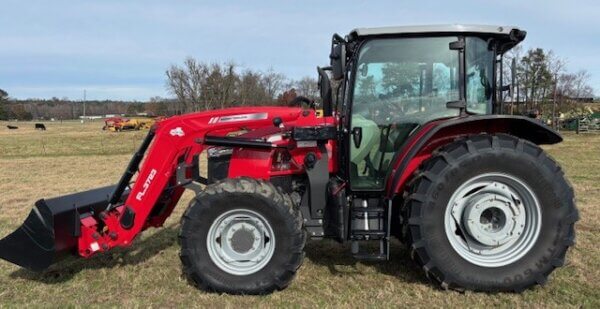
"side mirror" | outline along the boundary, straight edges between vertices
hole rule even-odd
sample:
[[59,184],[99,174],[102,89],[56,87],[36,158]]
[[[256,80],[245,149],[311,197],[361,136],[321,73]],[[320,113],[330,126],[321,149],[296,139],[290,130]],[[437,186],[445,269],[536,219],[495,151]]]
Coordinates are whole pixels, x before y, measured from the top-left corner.
[[318,84],[322,101],[323,109],[323,116],[332,116],[332,105],[333,100],[331,84],[329,77],[323,68],[317,67],[318,74],[319,78]]
[[340,36],[335,33],[332,39],[332,44],[330,56],[330,60],[332,69],[332,76],[334,80],[340,80],[344,77],[346,56],[346,49],[345,40]]
[[356,148],[360,148],[361,143],[362,139],[362,128],[360,127],[355,127],[352,129],[353,141]]

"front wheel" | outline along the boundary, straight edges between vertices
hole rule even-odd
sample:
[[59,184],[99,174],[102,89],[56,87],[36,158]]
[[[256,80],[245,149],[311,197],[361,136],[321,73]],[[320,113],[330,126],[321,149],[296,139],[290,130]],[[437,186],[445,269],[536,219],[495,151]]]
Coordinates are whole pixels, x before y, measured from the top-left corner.
[[563,264],[568,247],[574,243],[574,223],[579,218],[574,202],[573,190],[557,163],[536,145],[509,135],[478,135],[452,143],[439,150],[422,165],[417,175],[407,189],[403,214],[406,224],[405,234],[411,248],[411,255],[423,268],[428,276],[446,288],[486,291],[521,291],[535,284],[543,284],[552,271]]
[[306,238],[302,228],[302,218],[287,194],[281,192],[270,183],[247,178],[226,180],[210,185],[193,200],[182,218],[182,225],[180,235],[181,252],[180,256],[185,274],[199,287],[203,289],[234,294],[263,294],[284,288],[290,283],[301,264],[304,256],[303,250]]

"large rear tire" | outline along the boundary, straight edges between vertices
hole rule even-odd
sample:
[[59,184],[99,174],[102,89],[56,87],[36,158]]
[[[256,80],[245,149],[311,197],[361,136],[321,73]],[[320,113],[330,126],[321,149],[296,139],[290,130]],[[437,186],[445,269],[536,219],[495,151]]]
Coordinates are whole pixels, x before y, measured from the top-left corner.
[[183,266],[183,271],[200,289],[233,294],[264,294],[287,287],[302,263],[304,255],[303,249],[306,239],[302,224],[301,214],[293,205],[289,196],[276,188],[270,183],[247,178],[227,179],[209,186],[192,200],[182,219],[180,237],[181,251],[180,256]]
[[424,270],[428,277],[447,289],[486,291],[521,291],[536,284],[543,284],[554,269],[563,265],[567,248],[575,243],[574,224],[578,219],[573,190],[560,167],[541,148],[527,141],[508,135],[487,135],[483,134],[456,141],[436,151],[431,158],[424,162],[407,188],[403,210],[405,239],[410,247],[411,256]]

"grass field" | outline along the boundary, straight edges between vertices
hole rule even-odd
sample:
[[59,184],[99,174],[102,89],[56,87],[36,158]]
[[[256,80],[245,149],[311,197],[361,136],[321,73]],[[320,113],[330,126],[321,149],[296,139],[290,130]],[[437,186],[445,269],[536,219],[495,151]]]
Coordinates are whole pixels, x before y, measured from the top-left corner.
[[[293,283],[286,290],[262,297],[221,295],[202,292],[189,285],[182,275],[178,253],[177,235],[179,218],[191,196],[186,194],[164,228],[147,230],[129,249],[119,250],[87,260],[75,259],[66,261],[41,274],[27,271],[0,260],[0,306],[50,306],[54,307],[100,305],[135,307],[186,307],[190,306],[233,307],[251,306],[354,307],[396,307],[405,305],[444,307],[579,307],[600,308],[600,302],[600,135],[585,135],[565,134],[565,142],[545,148],[560,162],[575,188],[581,219],[577,225],[577,245],[569,251],[567,265],[553,273],[547,285],[518,294],[463,293],[442,291],[429,283],[421,272],[409,259],[403,246],[395,241],[392,246],[392,260],[384,263],[366,263],[353,261],[349,249],[332,242],[311,242],[307,244],[305,261]],[[145,132],[110,133],[101,131],[101,123],[50,123],[46,132],[33,131],[33,123],[17,123],[19,130],[8,131],[5,122],[0,122],[0,237],[4,237],[20,225],[38,198],[50,197],[115,183],[124,169],[131,154]]]

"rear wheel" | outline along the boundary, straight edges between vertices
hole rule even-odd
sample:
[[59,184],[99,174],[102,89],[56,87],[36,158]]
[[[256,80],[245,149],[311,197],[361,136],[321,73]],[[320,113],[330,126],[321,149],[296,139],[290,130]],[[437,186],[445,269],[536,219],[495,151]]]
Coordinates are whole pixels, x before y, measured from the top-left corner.
[[411,249],[411,257],[423,267],[428,277],[436,281],[445,288],[466,289],[484,291],[520,291],[537,283],[542,285],[552,271],[563,264],[568,247],[574,243],[574,223],[579,218],[574,202],[573,190],[559,166],[536,145],[509,135],[479,135],[452,143],[439,150],[423,164],[414,179],[407,188],[403,213],[406,224],[405,235]]
[[300,213],[295,209],[289,196],[281,192],[269,183],[246,178],[226,180],[210,185],[193,200],[182,218],[182,225],[180,234],[181,254],[184,272],[196,285],[202,289],[235,294],[262,294],[285,288],[291,281],[302,262],[304,254],[305,235],[302,229],[302,221]]

